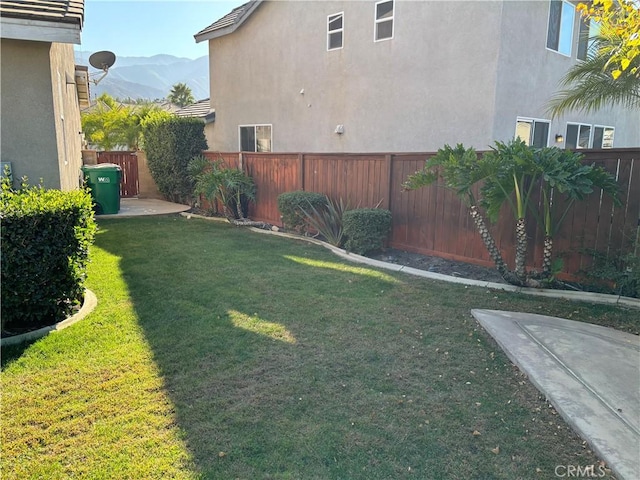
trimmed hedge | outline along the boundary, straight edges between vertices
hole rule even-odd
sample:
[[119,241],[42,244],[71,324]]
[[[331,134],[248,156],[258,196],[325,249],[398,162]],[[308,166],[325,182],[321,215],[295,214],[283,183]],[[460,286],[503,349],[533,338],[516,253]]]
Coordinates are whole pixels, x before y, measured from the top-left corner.
[[71,191],[47,190],[41,187],[25,187],[16,191],[3,184],[0,203],[1,233],[1,313],[2,331],[16,333],[50,325],[66,318],[83,299],[89,250],[96,232],[91,196],[88,191],[80,190]]
[[155,117],[144,124],[143,134],[144,140],[144,147],[147,157],[150,172],[159,190],[167,200],[187,204],[191,204],[194,188],[194,182],[188,171],[188,165],[192,158],[201,154],[208,147],[204,134],[204,122],[194,118],[172,117]]
[[294,230],[300,233],[306,233],[308,229],[308,220],[306,215],[303,210],[311,211],[310,205],[318,211],[327,207],[327,197],[321,193],[302,191],[294,191],[280,194],[277,199],[278,209],[281,215],[284,226],[289,229]]
[[391,224],[392,216],[389,210],[381,209],[366,208],[346,211],[343,216],[344,235],[346,236],[345,249],[348,251],[363,255],[373,251],[381,249],[384,245],[384,241],[391,230]]

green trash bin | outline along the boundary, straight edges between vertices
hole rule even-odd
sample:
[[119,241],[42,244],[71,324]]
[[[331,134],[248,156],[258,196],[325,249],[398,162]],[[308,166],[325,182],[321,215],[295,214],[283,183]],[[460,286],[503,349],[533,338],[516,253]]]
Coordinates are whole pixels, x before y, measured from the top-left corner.
[[122,171],[120,166],[116,164],[106,163],[94,165],[83,165],[82,170],[86,185],[89,187],[95,206],[96,214],[117,214],[120,209],[120,184],[122,176]]

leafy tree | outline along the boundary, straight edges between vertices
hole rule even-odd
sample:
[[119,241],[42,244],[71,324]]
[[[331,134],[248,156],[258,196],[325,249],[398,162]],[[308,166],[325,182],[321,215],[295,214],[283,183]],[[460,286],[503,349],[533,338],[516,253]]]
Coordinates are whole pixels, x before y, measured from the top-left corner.
[[191,104],[195,103],[195,99],[190,88],[184,83],[177,83],[173,85],[173,86],[167,98],[170,102],[181,107],[184,107]]
[[608,32],[612,31],[617,35],[618,41],[617,48],[610,52],[607,66],[613,78],[617,80],[625,71],[638,76],[640,67],[636,60],[640,55],[640,9],[637,0],[595,0],[590,4],[581,3],[577,7],[585,20],[593,20]]
[[557,116],[568,110],[594,111],[606,105],[618,105],[634,108],[640,107],[640,11],[633,0],[596,0],[590,5],[580,4],[578,8],[583,17],[583,21],[593,20],[599,24],[599,32],[589,39],[591,43],[586,60],[575,65],[566,73],[561,82],[563,89],[553,96],[549,103],[549,111],[552,115]]
[[142,138],[142,125],[145,119],[150,116],[172,117],[170,113],[161,110],[158,106],[147,103],[139,105],[125,105],[118,102],[106,93],[98,97],[95,108],[88,112],[82,113],[81,119],[83,131],[88,141],[103,150],[111,150],[118,146],[123,145],[132,150],[136,150],[141,146]]

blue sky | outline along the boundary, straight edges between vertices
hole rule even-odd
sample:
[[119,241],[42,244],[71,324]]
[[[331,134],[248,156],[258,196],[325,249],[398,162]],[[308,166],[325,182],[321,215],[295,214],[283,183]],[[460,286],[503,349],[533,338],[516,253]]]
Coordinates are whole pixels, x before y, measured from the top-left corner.
[[194,59],[208,54],[207,41],[196,44],[193,35],[228,13],[234,8],[244,3],[248,0],[149,1],[145,0],[129,1],[97,0],[85,0],[85,21],[82,33],[82,45],[76,46],[76,50],[94,52],[102,50],[111,50],[118,56],[152,56],[158,54],[167,54]]

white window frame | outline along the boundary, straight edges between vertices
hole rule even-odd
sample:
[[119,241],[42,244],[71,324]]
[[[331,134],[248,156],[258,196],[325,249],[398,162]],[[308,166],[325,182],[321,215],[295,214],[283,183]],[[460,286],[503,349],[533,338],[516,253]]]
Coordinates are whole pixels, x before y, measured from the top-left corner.
[[[593,139],[594,128],[593,125],[577,122],[567,122],[565,130],[565,139],[564,137],[565,148],[571,148],[567,146],[568,136],[568,129],[570,125],[578,127],[577,133],[576,144],[575,149],[582,149],[591,148]],[[585,147],[579,145],[580,133],[581,127],[589,127],[589,138],[587,142],[587,146]]]
[[[396,4],[395,0],[381,0],[376,2],[374,6],[374,43],[383,41],[392,40],[395,34],[395,10]],[[390,18],[378,19],[377,16],[378,5],[392,1],[392,13]],[[389,21],[391,24],[391,36],[383,38],[377,38],[378,24],[380,23],[384,23]]]
[[[592,128],[592,145],[591,143],[592,148],[605,149],[607,149],[614,148],[615,128],[614,126],[606,125],[602,125],[594,124]],[[595,138],[595,129],[598,128],[602,128],[603,130],[603,140],[604,138],[604,129],[609,129],[613,130],[613,133],[611,141],[611,146],[606,146],[606,147],[601,145],[597,147],[593,145],[593,141]]]
[[[336,13],[327,16],[327,51],[330,51],[342,49],[344,46],[344,26],[345,18],[344,11]],[[340,47],[336,47],[332,48],[330,46],[331,42],[330,41],[332,34],[336,34],[338,33],[342,34]],[[332,30],[330,28],[331,21],[336,19],[337,17],[341,17],[342,21],[342,27],[338,29]]]
[[516,123],[515,130],[513,138],[516,139],[518,138],[517,133],[517,126],[519,122],[524,122],[532,124],[532,128],[531,137],[528,141],[524,139],[521,140],[525,141],[528,145],[532,145],[533,138],[535,137],[535,123],[546,123],[548,126],[547,136],[546,143],[543,147],[548,147],[549,145],[551,133],[551,121],[547,119],[538,118],[530,117],[524,117],[518,116],[516,119]]
[[[576,23],[576,9],[574,4],[566,0],[557,0],[561,2],[560,26],[557,49],[550,48],[548,45],[549,39],[549,23],[551,12],[552,2],[556,0],[549,0],[549,7],[547,19],[547,34],[545,38],[545,46],[548,51],[551,51],[567,57],[571,58],[573,51],[574,38]],[[571,38],[569,44],[570,51],[566,53],[560,51],[560,46],[562,35],[562,24],[563,10],[565,4],[573,9],[573,17],[571,29]]]
[[260,153],[258,149],[258,140],[256,132],[257,127],[270,127],[270,136],[269,140],[270,144],[270,148],[269,152],[264,153],[274,152],[273,145],[273,128],[272,124],[243,124],[238,126],[238,139],[239,151],[242,151],[242,146],[241,129],[244,128],[253,127],[254,131],[254,148],[253,152]]

